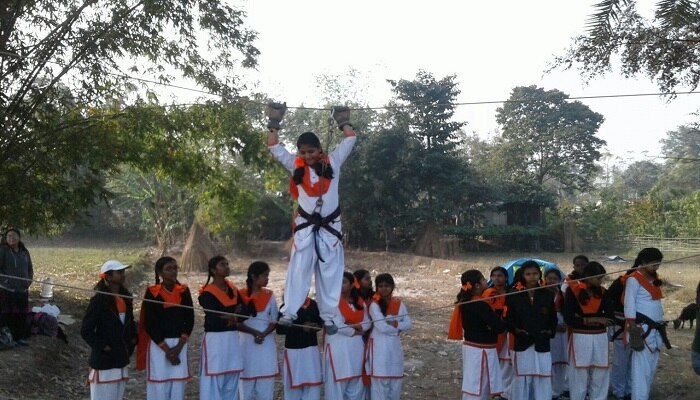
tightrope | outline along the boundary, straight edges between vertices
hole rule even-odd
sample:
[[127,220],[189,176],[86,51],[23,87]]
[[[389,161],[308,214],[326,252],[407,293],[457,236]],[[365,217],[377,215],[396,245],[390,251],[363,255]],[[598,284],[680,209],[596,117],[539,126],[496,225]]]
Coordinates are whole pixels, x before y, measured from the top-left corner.
[[[183,308],[226,316],[231,316],[249,319],[255,319],[267,322],[276,323],[276,321],[240,314],[209,309],[199,306],[190,306],[152,299],[148,299],[134,295],[131,296],[85,288],[69,285],[57,283],[53,283],[54,287],[59,287],[97,294],[101,294],[108,295],[146,302]],[[424,309],[405,314],[390,316],[370,321],[368,322],[375,322],[389,320],[411,315],[419,315],[467,304],[469,304],[485,300],[484,297],[461,302],[454,302],[447,305]],[[690,255],[656,263],[641,265],[637,267],[617,270],[593,276],[594,277],[602,277],[619,274],[645,267],[649,265],[658,265],[672,263],[693,258],[700,257],[700,253]],[[488,299],[492,299],[514,295],[521,293],[561,286],[561,282],[559,283],[539,286],[532,288],[490,296]],[[26,278],[22,278],[4,274],[0,274],[1,277],[9,278],[28,282],[43,283],[43,281]],[[300,324],[292,324],[291,326],[315,330],[322,330],[322,327],[308,326]],[[567,282],[580,282],[592,277],[586,277],[585,278],[571,279]],[[340,329],[349,328],[353,328],[352,324],[337,327]]]

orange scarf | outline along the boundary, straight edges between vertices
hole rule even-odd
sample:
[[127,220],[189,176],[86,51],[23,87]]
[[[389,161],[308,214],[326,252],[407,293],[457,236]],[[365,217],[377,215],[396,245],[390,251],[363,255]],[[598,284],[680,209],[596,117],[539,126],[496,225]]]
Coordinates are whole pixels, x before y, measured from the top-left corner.
[[[579,284],[574,286],[570,286],[572,293],[575,297],[581,308],[582,312],[586,315],[595,315],[599,310],[602,302],[602,298],[597,298],[592,295],[589,296],[588,304],[584,305],[580,303],[579,296],[581,292],[587,289],[587,285],[583,282],[579,282]],[[601,288],[604,295],[605,288]]]
[[[145,370],[147,359],[147,350],[151,339],[145,328],[146,320],[147,316],[145,311],[146,309],[142,306],[139,317],[138,330],[137,338],[138,337],[137,347],[136,366],[136,370]],[[159,296],[163,299],[164,303],[162,305],[164,309],[174,307],[181,303],[183,293],[187,290],[187,286],[176,284],[171,293],[160,284],[156,284],[151,286],[147,289],[155,299]]]
[[497,288],[488,288],[483,292],[482,297],[487,300],[487,302],[491,307],[494,311],[503,310],[506,306],[506,296],[501,296],[493,298],[490,297],[496,296],[500,294]]
[[[453,311],[448,329],[448,340],[464,340],[462,319],[461,308],[461,304],[456,304]],[[485,298],[484,297],[482,292],[482,296],[473,295],[470,301],[472,301]]]
[[346,325],[350,325],[362,323],[364,318],[364,307],[363,300],[360,298],[358,302],[360,306],[359,310],[354,310],[351,306],[345,299],[341,299],[338,306],[342,316],[343,316]]
[[250,296],[248,294],[248,290],[243,288],[240,292],[243,302],[247,304],[252,300],[255,306],[256,312],[262,312],[267,306],[269,302],[272,297],[273,292],[271,290],[263,288],[263,289],[254,295]]
[[663,296],[661,289],[653,284],[643,273],[637,270],[628,276],[635,278],[639,282],[642,287],[649,292],[653,300],[660,300]]
[[186,285],[175,284],[172,292],[168,291],[162,284],[158,284],[149,287],[148,289],[153,297],[155,298],[159,296],[163,299],[164,303],[162,304],[163,308],[169,308],[174,307],[179,304],[181,304],[182,294],[186,291],[187,287]]
[[227,287],[233,291],[233,297],[229,297],[227,292],[220,289],[215,285],[209,284],[199,289],[199,293],[200,297],[203,293],[209,293],[215,297],[223,307],[229,307],[234,306],[238,304],[238,297],[237,295],[238,291],[234,285],[229,281],[225,280]]
[[[306,165],[305,160],[297,156],[294,166],[295,170],[299,168],[305,168],[304,175],[302,179],[302,183],[300,185],[306,194],[310,197],[319,197],[327,192],[330,185],[330,180],[319,175],[319,180],[315,185],[311,183],[310,176],[310,166]],[[293,178],[290,178],[289,185],[289,191],[291,196],[295,201],[298,200],[299,194],[299,188],[295,183]],[[326,157],[318,161],[330,165],[330,160],[329,156],[324,156]]]

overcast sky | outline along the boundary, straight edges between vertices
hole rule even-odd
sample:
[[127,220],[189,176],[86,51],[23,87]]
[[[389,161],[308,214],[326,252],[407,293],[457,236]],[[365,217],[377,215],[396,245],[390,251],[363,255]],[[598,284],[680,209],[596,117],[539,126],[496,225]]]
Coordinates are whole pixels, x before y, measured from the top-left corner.
[[[434,0],[429,1],[359,0],[352,1],[318,0],[299,1],[266,0],[237,3],[248,12],[247,24],[259,33],[257,46],[261,52],[257,71],[245,75],[252,89],[259,90],[291,105],[304,104],[308,106],[320,106],[314,80],[321,74],[344,75],[352,68],[361,74],[363,103],[374,106],[384,105],[392,94],[385,79],[412,79],[420,68],[439,77],[456,73],[461,92],[458,101],[502,100],[508,98],[513,87],[533,84],[548,89],[556,88],[572,96],[579,96],[658,92],[656,86],[645,78],[626,80],[615,71],[586,85],[576,71],[558,71],[545,75],[544,71],[555,55],[562,54],[574,35],[584,32],[586,19],[596,1],[532,0],[486,2]],[[609,151],[623,159],[659,155],[659,141],[667,131],[693,120],[692,114],[700,107],[700,95],[681,95],[670,103],[658,97],[583,100],[590,108],[604,115],[606,119],[598,135],[607,142]],[[460,106],[456,119],[468,122],[467,129],[487,138],[496,130],[495,113],[496,105]],[[638,1],[640,10],[652,13],[654,1]]]

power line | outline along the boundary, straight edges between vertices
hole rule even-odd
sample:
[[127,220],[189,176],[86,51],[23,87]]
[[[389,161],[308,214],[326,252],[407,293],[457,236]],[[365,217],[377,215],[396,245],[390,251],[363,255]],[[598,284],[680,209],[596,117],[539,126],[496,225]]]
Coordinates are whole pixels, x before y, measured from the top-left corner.
[[[506,100],[487,100],[444,103],[429,103],[405,105],[395,105],[375,106],[357,107],[352,109],[357,111],[366,110],[414,109],[423,107],[460,106],[487,105],[496,104],[519,103],[530,103],[543,102],[546,100],[536,99],[508,99]],[[581,96],[570,96],[563,100],[567,101],[619,98],[649,97],[652,96],[668,96],[700,94],[700,91],[692,91],[656,92],[595,95]],[[161,86],[204,94],[221,98],[225,97],[223,95],[206,90],[168,83],[150,79],[137,77],[121,73],[106,72],[106,74],[118,77]],[[332,111],[331,107],[287,106],[288,109],[319,111]],[[233,101],[266,106],[267,103],[257,101],[241,96],[236,96]],[[18,58],[32,58],[1,50],[0,54],[11,56]],[[178,103],[167,105],[168,107],[187,106],[196,105],[201,103]],[[45,62],[56,63],[55,61],[50,61]]]

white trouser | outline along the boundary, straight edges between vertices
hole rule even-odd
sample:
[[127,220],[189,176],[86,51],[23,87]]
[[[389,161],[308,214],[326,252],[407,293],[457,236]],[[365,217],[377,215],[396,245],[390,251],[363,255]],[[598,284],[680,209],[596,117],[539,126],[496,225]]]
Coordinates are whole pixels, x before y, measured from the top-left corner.
[[[481,379],[481,386],[480,391],[481,395],[475,395],[467,393],[462,390],[462,400],[489,400],[491,397],[489,383],[488,379]],[[505,396],[505,393],[502,394]]]
[[511,359],[503,360],[505,359],[499,359],[499,363],[502,380],[503,390],[503,397],[511,400],[511,392],[513,377],[513,368]]
[[610,385],[612,393],[615,397],[622,398],[631,394],[631,373],[630,369],[631,361],[631,350],[628,344],[626,347],[623,341],[621,338],[613,341],[612,361],[612,365],[610,381]]
[[147,382],[147,400],[183,400],[185,395],[186,380],[182,380],[180,381],[154,382]]
[[522,376],[514,375],[511,390],[511,397],[507,397],[511,400],[551,400],[552,396],[551,381],[551,377],[545,376]]
[[371,378],[371,384],[370,389],[371,393],[370,400],[399,400],[400,398],[403,379],[385,379]]
[[91,400],[123,400],[126,385],[126,381],[119,381],[121,382],[105,383],[90,383],[90,395]]
[[241,379],[239,387],[240,389],[240,400],[272,400],[274,395],[274,384],[275,380],[274,376],[269,378]]
[[[333,317],[339,302],[345,263],[342,243],[333,236],[324,232],[322,228],[315,238],[310,239],[304,248],[296,248],[296,239],[291,253],[284,293],[284,305],[281,311],[284,315],[292,320],[296,319],[297,310],[304,304],[310,288],[312,274],[315,274],[315,284],[316,296],[321,318],[325,321],[330,321]],[[314,244],[315,239],[318,244],[318,248],[324,261],[319,261]]]
[[570,400],[584,400],[587,393],[590,400],[607,400],[608,396],[608,391],[610,376],[610,372],[609,368],[598,368],[594,367],[586,368],[577,368],[570,362],[568,370]]
[[361,377],[340,381],[335,381],[332,377],[332,375],[327,374],[328,379],[326,380],[324,389],[325,391],[325,400],[364,400],[365,392]]
[[567,382],[567,364],[562,363],[558,363],[552,365],[552,397],[557,397],[563,394],[563,392],[569,389]]
[[631,375],[632,387],[631,394],[633,400],[647,400],[650,396],[651,387],[653,382],[659,359],[660,351],[652,351],[645,345],[644,350],[640,351],[632,351],[631,360]]
[[239,400],[239,389],[240,373],[227,373],[221,375],[209,376],[205,374],[200,374],[200,400]]
[[293,389],[285,380],[284,389],[284,400],[320,400],[321,387],[320,385],[310,386],[303,386],[297,389]]

